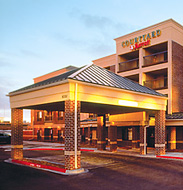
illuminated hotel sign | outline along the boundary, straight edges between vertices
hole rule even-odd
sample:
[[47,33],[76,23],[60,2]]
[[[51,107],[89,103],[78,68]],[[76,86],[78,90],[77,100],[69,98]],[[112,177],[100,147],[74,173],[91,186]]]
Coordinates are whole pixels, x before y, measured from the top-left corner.
[[153,38],[159,37],[161,34],[161,30],[155,30],[157,31],[153,31],[150,33],[145,34],[141,36],[136,37],[132,39],[128,40],[122,42],[122,47],[129,47],[129,45],[131,50],[135,50],[141,48],[141,47],[150,45],[150,40]]

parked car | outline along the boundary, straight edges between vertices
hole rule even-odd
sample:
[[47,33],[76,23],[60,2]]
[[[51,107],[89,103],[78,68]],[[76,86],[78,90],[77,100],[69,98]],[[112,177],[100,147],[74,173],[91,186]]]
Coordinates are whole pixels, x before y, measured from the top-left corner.
[[0,132],[0,143],[12,144],[11,143],[11,134],[4,132]]

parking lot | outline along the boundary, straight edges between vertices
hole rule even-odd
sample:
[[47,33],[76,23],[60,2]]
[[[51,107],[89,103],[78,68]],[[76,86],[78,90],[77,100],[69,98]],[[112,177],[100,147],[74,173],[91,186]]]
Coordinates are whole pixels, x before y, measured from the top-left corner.
[[[74,190],[83,189],[106,189],[104,190],[113,189],[127,189],[152,190],[156,189],[167,190],[178,190],[183,188],[183,183],[182,179],[183,173],[183,160],[175,160],[151,158],[140,157],[119,153],[114,153],[88,152],[82,151],[82,166],[90,171],[89,172],[77,175],[65,176],[52,173],[28,167],[15,165],[3,162],[10,157],[10,145],[0,145],[0,181],[2,190],[8,190],[15,189],[19,190],[24,189],[31,190],[52,189],[56,190],[59,189],[70,189]],[[30,150],[30,148],[37,147],[56,147],[54,146],[63,147],[59,144],[39,143],[25,143],[24,157],[43,159],[57,159],[64,160],[63,150]]]

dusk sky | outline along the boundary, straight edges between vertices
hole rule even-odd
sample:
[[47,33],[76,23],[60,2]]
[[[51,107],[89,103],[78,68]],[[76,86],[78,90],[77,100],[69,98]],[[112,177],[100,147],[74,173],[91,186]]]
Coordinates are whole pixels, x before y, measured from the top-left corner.
[[[172,1],[162,0],[163,1],[156,0],[151,1],[139,0],[123,1],[125,0],[47,0],[0,0],[0,72],[0,117],[5,117],[6,120],[10,120],[11,110],[10,112],[9,98],[5,95],[10,92],[19,88],[29,85],[33,83],[33,78],[70,65],[79,66],[87,65],[95,59],[115,53],[115,42],[113,39],[171,18],[183,25],[183,0],[177,0]],[[25,112],[24,116],[24,120],[30,120],[29,116],[29,112]]]

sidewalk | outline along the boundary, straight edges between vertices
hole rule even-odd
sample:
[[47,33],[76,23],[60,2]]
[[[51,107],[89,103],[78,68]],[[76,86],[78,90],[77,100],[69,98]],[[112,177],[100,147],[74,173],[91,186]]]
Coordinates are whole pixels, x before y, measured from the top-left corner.
[[[139,148],[135,149],[131,149],[121,148],[119,146],[116,152],[111,152],[109,151],[109,147],[106,147],[106,150],[102,151],[92,147],[84,145],[85,146],[81,147],[81,151],[87,151],[100,153],[109,154],[114,154],[139,157],[150,158],[155,158],[172,159],[176,159],[180,160],[181,158],[183,161],[183,152],[166,152],[166,154],[161,156],[157,156],[156,157],[154,148],[148,148],[147,150],[147,154],[145,155],[140,155],[140,150]],[[25,141],[23,142],[24,148],[22,149],[27,150],[64,150],[64,144],[51,142],[30,141],[29,141]],[[0,148],[5,148],[5,151],[11,151],[11,145],[0,145]]]
[[[81,147],[81,151],[88,151],[101,153],[114,154],[119,154],[123,155],[139,157],[149,158],[153,158],[176,159],[182,159],[183,161],[183,152],[166,152],[166,154],[161,156],[156,156],[155,153],[155,149],[153,148],[148,148],[147,150],[147,154],[145,155],[140,155],[140,150],[139,148],[135,149],[127,149],[118,147],[117,151],[115,152],[111,152],[109,151],[109,147],[106,147],[106,150],[102,151],[101,150],[97,150],[97,148],[95,148],[88,146],[85,145],[84,147]],[[50,142],[46,142],[28,141],[24,141],[24,150],[43,150],[43,149],[48,150],[64,150],[64,144]],[[36,146],[36,149],[35,148]]]

